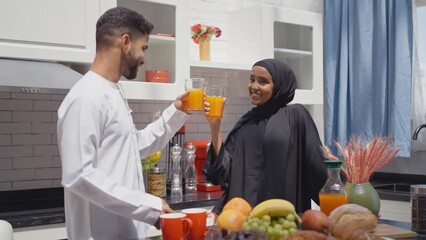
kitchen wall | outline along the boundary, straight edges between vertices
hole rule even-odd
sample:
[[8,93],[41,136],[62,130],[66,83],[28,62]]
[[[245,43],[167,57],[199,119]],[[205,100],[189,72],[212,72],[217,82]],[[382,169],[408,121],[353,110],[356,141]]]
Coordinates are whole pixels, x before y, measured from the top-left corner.
[[[41,94],[25,94],[5,92],[0,92],[0,191],[41,188],[60,187],[61,171],[61,166],[56,137],[57,110],[65,95]],[[312,0],[284,0],[280,1],[274,0],[191,0],[191,24],[202,22],[211,24],[220,27],[223,33],[221,37],[212,41],[211,61],[224,61],[228,60],[227,37],[227,12],[240,8],[260,4],[280,6],[315,12],[322,12],[322,1]],[[150,122],[156,112],[164,109],[172,102],[156,101],[130,101],[135,124],[138,128],[142,128]],[[223,122],[223,129],[225,137],[240,116],[252,107],[247,98],[236,98],[231,95],[227,98]],[[186,140],[203,139],[209,139],[209,127],[202,115],[194,113],[186,125]],[[321,135],[323,131],[323,120],[322,105],[307,106],[313,116]],[[193,68],[191,75],[202,75],[208,79],[219,78],[227,78],[226,74],[205,70],[201,73]],[[191,42],[191,59],[198,59],[198,46]],[[165,150],[159,164],[165,166]],[[248,40],[250,40],[250,35],[255,33],[247,33]]]

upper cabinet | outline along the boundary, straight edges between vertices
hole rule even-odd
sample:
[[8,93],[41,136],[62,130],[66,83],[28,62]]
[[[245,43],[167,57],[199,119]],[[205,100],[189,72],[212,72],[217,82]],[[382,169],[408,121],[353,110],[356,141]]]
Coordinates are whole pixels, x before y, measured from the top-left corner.
[[36,1],[20,0],[6,0],[1,1],[0,14],[0,57],[53,61],[72,62],[91,63],[95,54],[95,25],[97,20],[100,15],[100,0],[40,0]]
[[292,68],[297,78],[298,87],[293,102],[304,104],[323,104],[323,57],[322,48],[323,44],[322,31],[322,15],[318,13],[309,12],[291,9],[265,6],[255,6],[230,12],[229,17],[229,61],[244,64],[252,64],[259,60],[266,58],[273,58],[282,60]]
[[[144,65],[140,67],[137,78],[133,80],[127,80],[123,78],[120,82],[123,88],[125,96],[129,99],[146,100],[173,100],[179,95],[184,93],[184,79],[190,77],[189,61],[190,26],[189,21],[189,8],[188,4],[181,0],[119,0],[115,1],[109,0],[110,4],[103,3],[102,10],[103,11],[116,6],[126,7],[134,10],[141,14],[155,26],[150,36],[147,50],[145,56],[145,61]],[[151,71],[156,70],[167,71],[168,75],[168,83],[146,82],[146,71]]]

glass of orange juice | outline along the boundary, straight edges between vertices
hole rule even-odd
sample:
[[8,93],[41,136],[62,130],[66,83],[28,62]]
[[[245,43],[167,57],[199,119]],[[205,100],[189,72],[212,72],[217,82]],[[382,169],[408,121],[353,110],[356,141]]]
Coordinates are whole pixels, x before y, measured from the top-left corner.
[[220,119],[223,117],[223,113],[224,105],[226,94],[226,87],[224,86],[217,85],[213,85],[211,86],[207,86],[206,90],[206,94],[207,94],[206,100],[210,105],[210,110],[208,116],[209,119]]
[[190,92],[186,100],[187,107],[189,111],[194,112],[204,111],[204,99],[205,83],[205,79],[203,78],[191,78],[185,80],[185,90]]

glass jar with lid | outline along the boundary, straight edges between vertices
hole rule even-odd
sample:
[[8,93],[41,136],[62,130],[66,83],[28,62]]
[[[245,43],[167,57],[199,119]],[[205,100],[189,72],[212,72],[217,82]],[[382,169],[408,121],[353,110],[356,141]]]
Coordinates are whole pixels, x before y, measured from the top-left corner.
[[319,193],[319,197],[320,207],[321,211],[328,215],[336,208],[341,205],[348,203],[348,195],[346,191],[343,183],[340,177],[340,169],[343,162],[335,160],[325,160],[324,163],[327,169],[328,177],[325,184]]
[[155,195],[159,197],[165,197],[166,195],[166,170],[162,168],[156,167],[152,167],[148,169],[148,183],[147,192],[151,194]]

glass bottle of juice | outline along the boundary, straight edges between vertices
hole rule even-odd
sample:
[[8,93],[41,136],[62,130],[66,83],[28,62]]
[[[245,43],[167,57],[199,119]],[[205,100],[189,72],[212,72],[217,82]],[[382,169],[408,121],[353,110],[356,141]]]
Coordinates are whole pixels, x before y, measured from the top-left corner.
[[330,214],[330,212],[339,206],[348,203],[348,195],[346,191],[343,183],[340,177],[340,169],[343,161],[327,160],[323,162],[326,166],[328,175],[328,178],[325,184],[319,193],[319,197],[320,207],[321,211],[328,215]]

